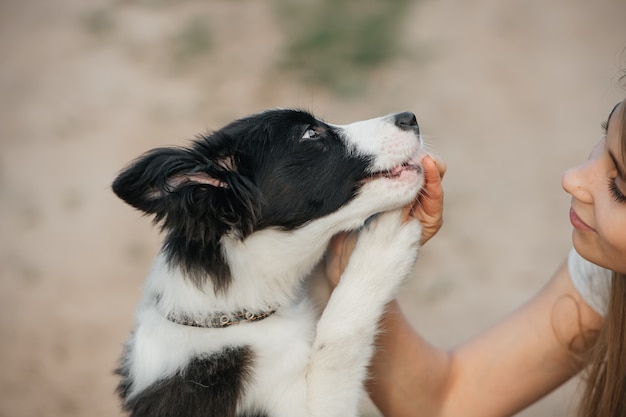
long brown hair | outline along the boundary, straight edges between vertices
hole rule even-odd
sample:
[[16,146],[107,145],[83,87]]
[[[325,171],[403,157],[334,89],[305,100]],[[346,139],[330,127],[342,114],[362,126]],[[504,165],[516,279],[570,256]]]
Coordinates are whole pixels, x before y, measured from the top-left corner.
[[[590,353],[586,388],[580,404],[579,417],[626,417],[626,274],[614,272],[612,276],[611,293],[607,313],[604,324]],[[626,162],[626,108],[622,108],[621,147],[622,160]],[[622,81],[626,83],[626,75],[622,77]],[[626,99],[621,106],[626,107]]]
[[586,381],[586,388],[580,404],[579,417],[621,417],[626,416],[626,274],[613,273],[609,304],[604,324],[592,349],[589,358],[590,364]]

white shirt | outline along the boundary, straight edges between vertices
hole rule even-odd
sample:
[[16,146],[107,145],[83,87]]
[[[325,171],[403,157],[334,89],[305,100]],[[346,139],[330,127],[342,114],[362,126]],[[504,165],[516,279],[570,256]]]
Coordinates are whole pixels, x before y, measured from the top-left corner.
[[600,315],[606,316],[608,305],[610,292],[612,272],[609,270],[592,263],[583,258],[572,248],[568,258],[568,269],[574,285],[584,300]]

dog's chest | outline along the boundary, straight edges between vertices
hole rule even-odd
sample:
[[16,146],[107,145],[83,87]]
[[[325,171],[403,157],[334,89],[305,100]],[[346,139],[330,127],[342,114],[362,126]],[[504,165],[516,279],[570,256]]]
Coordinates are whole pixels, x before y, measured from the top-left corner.
[[[265,323],[256,323],[248,327],[246,340],[238,343],[248,343],[252,350],[253,356],[248,383],[245,388],[240,405],[241,410],[272,410],[278,415],[289,415],[290,411],[303,409],[306,393],[306,375],[310,357],[311,347],[315,334],[315,320],[311,311],[296,311],[290,316],[285,314]],[[275,407],[284,408],[282,412]]]

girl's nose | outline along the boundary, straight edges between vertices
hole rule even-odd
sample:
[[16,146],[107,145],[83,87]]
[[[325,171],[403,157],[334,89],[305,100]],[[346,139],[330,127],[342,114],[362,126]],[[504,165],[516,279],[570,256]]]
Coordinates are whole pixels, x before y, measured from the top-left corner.
[[584,203],[593,203],[593,196],[590,189],[590,173],[586,171],[589,168],[588,163],[568,169],[563,175],[561,183],[564,190],[574,198]]

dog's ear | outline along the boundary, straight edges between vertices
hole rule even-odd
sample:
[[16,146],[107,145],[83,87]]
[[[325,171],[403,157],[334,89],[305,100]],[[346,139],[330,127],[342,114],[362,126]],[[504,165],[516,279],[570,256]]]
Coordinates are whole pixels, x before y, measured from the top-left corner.
[[258,210],[254,203],[258,192],[253,183],[238,173],[233,156],[218,155],[214,158],[199,151],[199,147],[193,148],[158,148],[143,155],[122,171],[113,183],[112,187],[115,194],[130,205],[150,215],[155,215],[155,222],[162,222],[163,228],[190,239],[195,236],[201,239],[210,238],[205,234],[209,232],[212,238],[219,238],[226,230],[235,229],[243,235],[249,234],[252,230]]
[[169,148],[159,148],[151,151],[138,158],[123,170],[114,181],[112,187],[115,194],[130,205],[148,214],[159,214],[165,201],[182,188],[196,184],[214,187],[227,187],[226,183],[210,173],[216,171],[208,161],[200,162],[194,159],[187,149]]

